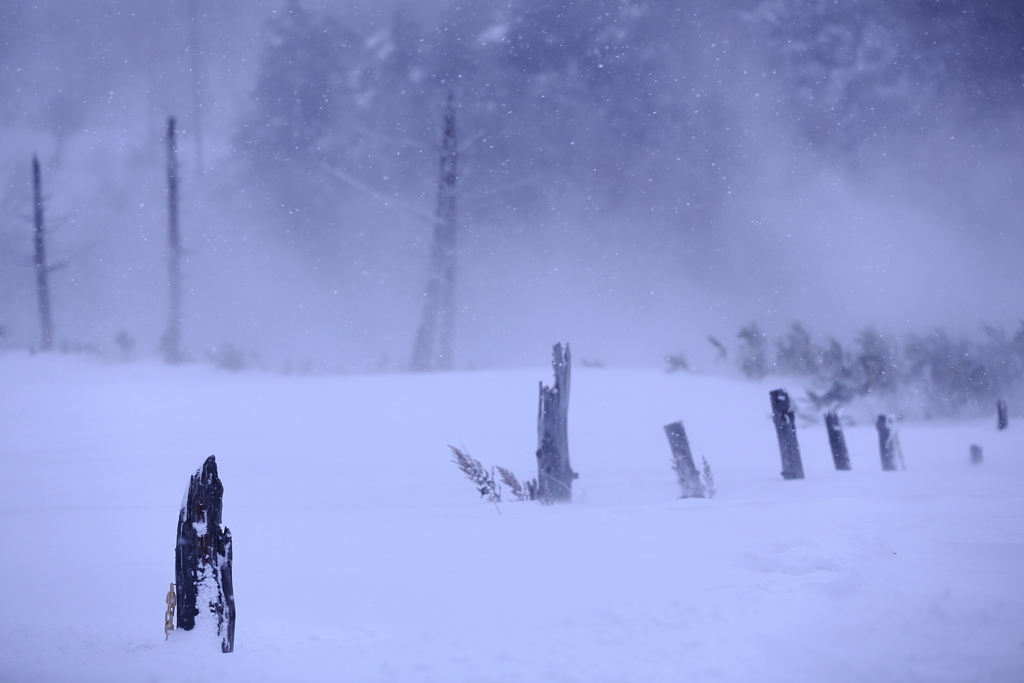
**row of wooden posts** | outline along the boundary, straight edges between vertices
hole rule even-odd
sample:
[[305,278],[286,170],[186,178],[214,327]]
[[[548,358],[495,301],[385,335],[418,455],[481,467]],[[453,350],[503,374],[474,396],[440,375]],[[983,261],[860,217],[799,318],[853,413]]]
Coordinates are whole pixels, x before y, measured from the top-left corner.
[[[788,393],[781,388],[770,392],[773,418],[779,444],[782,466],[781,476],[785,479],[804,479],[804,474],[796,434],[795,415]],[[897,469],[897,460],[900,468],[904,468],[902,456],[893,416],[882,414],[877,417],[875,424],[878,434],[881,466],[884,471],[893,471]],[[851,470],[848,451],[838,415],[834,410],[825,413],[825,424],[834,464],[836,470]],[[997,429],[1004,430],[1008,428],[1008,411],[1006,401],[1000,398],[997,402]],[[970,445],[971,463],[977,464],[982,461],[982,450],[980,446]]]
[[[175,563],[175,583],[168,594],[165,632],[176,627],[192,631],[198,621],[206,620],[215,627],[224,653],[232,652],[234,647],[235,613],[232,576],[232,542],[230,530],[222,524],[223,486],[219,478],[215,457],[211,455],[191,478],[185,501],[179,513]],[[553,349],[554,384],[550,387],[540,384],[538,407],[538,498],[545,502],[572,501],[572,483],[578,476],[569,463],[567,419],[571,373],[571,353],[568,345],[556,344]],[[782,463],[782,476],[786,479],[803,479],[804,475],[796,433],[795,416],[790,397],[784,389],[769,392]],[[702,497],[706,494],[695,465],[682,421],[664,426],[684,497]],[[882,470],[897,470],[897,460],[903,461],[892,416],[879,415],[876,421]],[[851,470],[848,450],[837,413],[832,411],[825,414],[825,425],[836,470]],[[997,424],[1000,431],[1008,426],[1006,402],[1001,399],[997,405]],[[982,459],[980,447],[971,446],[971,461],[977,463]]]

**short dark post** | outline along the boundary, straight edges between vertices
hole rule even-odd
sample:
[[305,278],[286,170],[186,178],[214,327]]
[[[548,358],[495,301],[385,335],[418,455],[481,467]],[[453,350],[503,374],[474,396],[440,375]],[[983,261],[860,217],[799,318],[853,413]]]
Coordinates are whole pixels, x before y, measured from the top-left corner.
[[774,423],[778,439],[783,468],[781,474],[784,479],[803,479],[804,475],[795,428],[795,414],[791,406],[790,398],[787,392],[781,388],[770,392]]
[[881,462],[883,471],[893,471],[897,470],[895,459],[895,441],[896,433],[892,416],[882,414],[878,416],[876,423],[876,427],[878,431]]
[[1008,413],[1007,404],[1004,399],[997,399],[997,426],[999,430],[1005,430],[1008,426]]
[[216,631],[221,640],[222,652],[228,653],[233,651],[235,624],[235,609],[232,578],[232,543],[230,530],[222,525],[222,506],[223,486],[219,478],[215,458],[211,455],[191,478],[186,500],[179,514],[175,563],[177,618],[177,628],[192,630],[196,624],[215,620]]
[[970,447],[970,460],[973,465],[977,465],[983,463],[983,452],[981,447],[977,445],[972,444]]
[[572,482],[579,476],[571,469],[568,447],[567,424],[571,367],[571,357],[568,343],[563,354],[560,342],[553,347],[553,366],[555,377],[554,386],[549,388],[540,383],[538,415],[538,449],[536,453],[538,464],[538,498],[545,502],[570,502],[572,497]]
[[681,492],[680,498],[705,497],[704,489],[694,462],[682,421],[678,421],[664,426],[665,432],[671,448],[673,469],[676,473]]
[[830,411],[825,414],[825,423],[828,435],[829,442],[836,470],[850,470],[851,468],[845,439],[837,413],[834,411]]

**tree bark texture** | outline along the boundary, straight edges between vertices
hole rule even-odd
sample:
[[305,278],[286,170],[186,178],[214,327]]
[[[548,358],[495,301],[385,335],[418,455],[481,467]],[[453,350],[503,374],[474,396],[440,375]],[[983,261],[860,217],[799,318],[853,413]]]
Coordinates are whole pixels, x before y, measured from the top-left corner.
[[896,431],[894,425],[894,420],[891,415],[878,415],[876,422],[876,428],[878,432],[881,463],[883,471],[897,471],[896,458]]
[[695,465],[682,421],[678,421],[664,426],[665,432],[669,442],[672,455],[673,469],[676,473],[681,492],[681,498],[705,498],[704,488]]
[[222,653],[233,652],[235,624],[235,608],[232,577],[232,542],[230,530],[222,525],[222,508],[223,486],[219,478],[215,458],[211,455],[191,478],[185,501],[179,515],[175,563],[177,618],[177,628],[192,630],[198,621],[213,620],[221,641]]
[[456,280],[456,196],[458,149],[457,144],[454,95],[449,93],[443,117],[444,127],[441,145],[437,211],[435,215],[429,274],[424,300],[421,322],[417,331],[410,367],[414,371],[453,370],[455,307],[454,296]]
[[830,411],[825,414],[825,423],[835,468],[837,470],[849,470],[851,469],[847,447],[842,429],[837,413],[834,411]]
[[569,457],[567,423],[570,390],[571,356],[568,343],[563,354],[561,343],[553,347],[553,365],[555,380],[553,388],[540,383],[538,415],[538,498],[545,502],[569,502],[572,498],[572,482],[579,476],[571,468]]
[[788,393],[782,389],[770,391],[770,396],[774,423],[777,435],[782,463],[782,470],[781,474],[784,479],[803,479],[804,476],[795,427],[795,416]]
[[1004,430],[1008,428],[1008,411],[1007,402],[1003,399],[997,399],[997,428],[1000,430]]
[[168,120],[166,146],[167,144],[167,166],[169,237],[168,265],[169,287],[169,318],[168,327],[164,340],[165,361],[169,363],[178,363],[182,361],[181,342],[182,294],[181,281],[181,247],[179,223],[179,183],[175,119],[171,116]]
[[33,176],[34,261],[34,266],[41,332],[40,347],[42,351],[52,350],[53,344],[53,323],[49,284],[49,276],[50,268],[47,261],[45,238],[44,205],[42,194],[42,186],[40,165],[37,157],[33,156],[32,164]]

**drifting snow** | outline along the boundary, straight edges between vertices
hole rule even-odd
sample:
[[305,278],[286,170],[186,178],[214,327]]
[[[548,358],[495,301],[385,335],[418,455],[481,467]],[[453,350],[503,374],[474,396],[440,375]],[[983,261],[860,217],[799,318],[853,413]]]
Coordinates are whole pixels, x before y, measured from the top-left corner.
[[[576,480],[574,505],[502,503],[500,517],[451,464],[447,443],[463,446],[486,466],[503,465],[523,477],[535,475],[537,383],[550,369],[422,375],[291,377],[137,363],[104,367],[78,358],[0,354],[0,548],[0,681],[588,681],[1019,681],[1024,670],[1024,429],[996,432],[995,421],[898,424],[907,472],[881,472],[874,425],[846,427],[853,472],[834,472],[822,424],[798,429],[806,480],[783,482],[766,386],[677,373],[581,368],[575,371],[568,439]],[[225,487],[224,508],[235,538],[236,651],[225,656],[210,633],[162,632],[164,597],[173,574],[176,503],[197,466],[216,453]],[[719,492],[715,499],[679,499],[662,425],[683,418],[694,454],[711,462]],[[984,464],[970,466],[969,444],[984,447]]]

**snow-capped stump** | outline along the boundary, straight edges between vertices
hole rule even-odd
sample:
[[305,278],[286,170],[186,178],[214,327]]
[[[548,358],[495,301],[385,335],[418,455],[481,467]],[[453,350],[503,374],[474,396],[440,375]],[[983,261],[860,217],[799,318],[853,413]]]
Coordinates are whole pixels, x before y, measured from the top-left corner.
[[570,502],[572,498],[572,483],[579,475],[572,470],[569,459],[567,425],[571,368],[571,357],[568,343],[563,354],[562,347],[560,342],[553,347],[553,365],[555,380],[554,387],[546,387],[541,381],[538,412],[538,449],[536,453],[538,464],[538,498],[543,502]]
[[983,463],[983,454],[982,447],[974,444],[970,445],[970,461],[973,465],[977,465]]
[[198,626],[215,632],[221,641],[222,653],[233,652],[235,622],[235,609],[232,578],[232,542],[230,530],[222,525],[222,508],[223,486],[219,478],[215,458],[212,454],[192,477],[179,514],[175,563],[177,618],[177,628],[190,631]]
[[829,411],[824,416],[826,428],[828,435],[829,443],[833,458],[834,464],[836,470],[851,470],[847,447],[842,429],[837,413],[834,411]]
[[896,462],[897,448],[897,435],[894,426],[894,420],[892,416],[883,414],[877,417],[876,424],[876,428],[878,432],[881,463],[883,471],[893,471],[897,470]]
[[795,414],[788,393],[781,388],[770,392],[773,420],[777,434],[783,468],[781,474],[784,479],[803,479],[804,475],[795,428]]
[[705,490],[695,465],[682,421],[678,421],[664,426],[672,454],[672,465],[677,477],[681,492],[681,498],[705,497]]
[[1005,430],[1008,426],[1008,410],[1006,401],[1003,399],[997,399],[997,428],[1000,430]]

